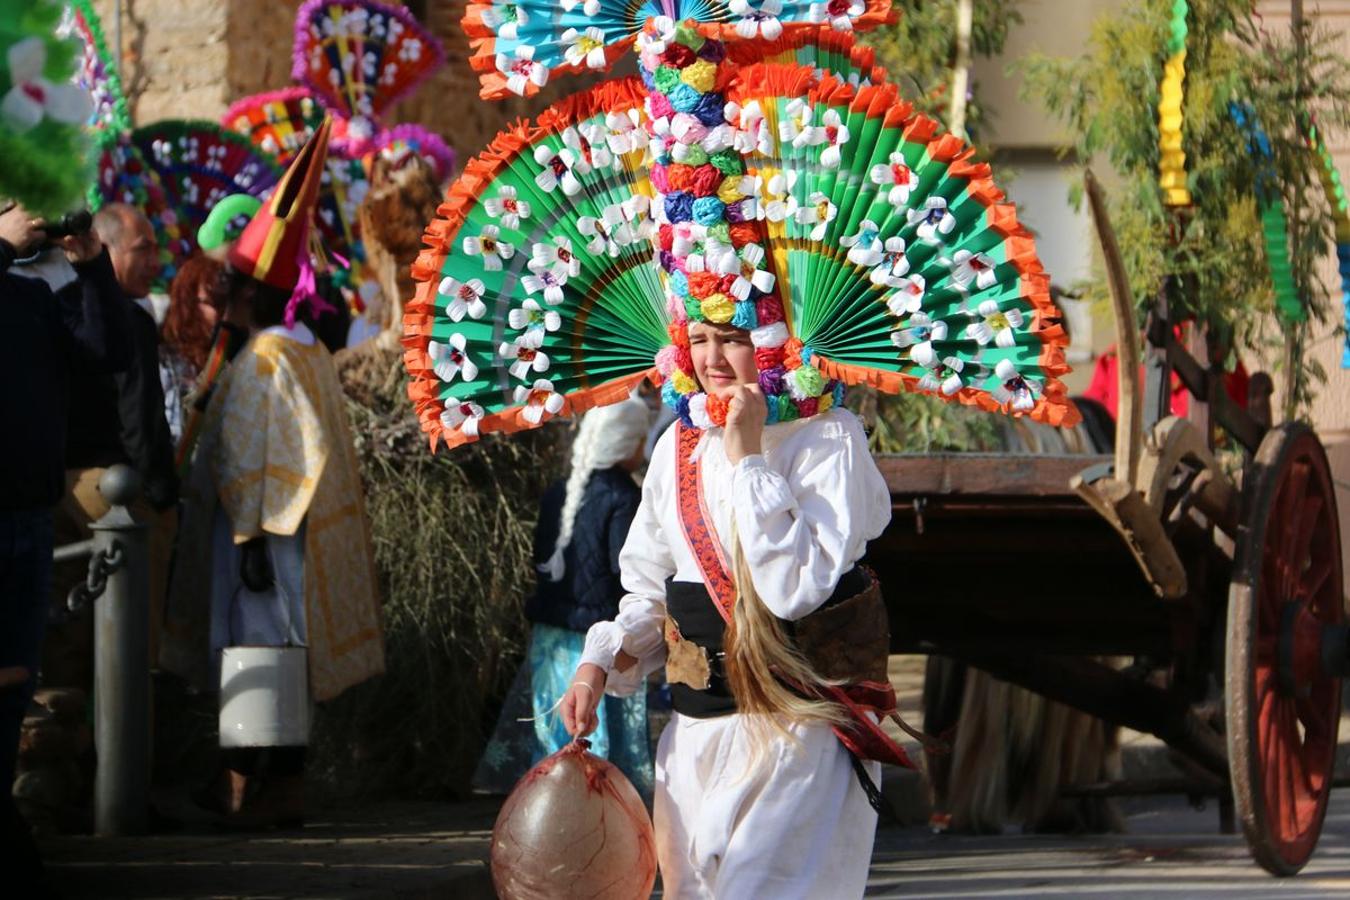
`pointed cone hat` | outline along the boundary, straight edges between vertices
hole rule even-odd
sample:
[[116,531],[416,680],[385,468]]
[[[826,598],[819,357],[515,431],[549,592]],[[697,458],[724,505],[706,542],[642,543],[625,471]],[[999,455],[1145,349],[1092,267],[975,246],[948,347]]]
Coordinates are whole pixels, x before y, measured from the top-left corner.
[[294,289],[300,276],[302,254],[307,253],[309,231],[324,169],[332,123],[331,118],[326,118],[295,158],[267,201],[256,213],[230,251],[228,261],[233,268],[261,282],[288,291]]

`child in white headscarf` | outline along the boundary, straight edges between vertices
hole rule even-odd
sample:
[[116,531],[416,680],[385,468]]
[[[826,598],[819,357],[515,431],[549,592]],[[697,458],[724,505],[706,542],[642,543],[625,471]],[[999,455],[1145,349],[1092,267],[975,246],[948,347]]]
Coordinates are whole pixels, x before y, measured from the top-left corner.
[[[590,411],[583,418],[572,449],[570,475],[552,485],[544,494],[535,533],[534,554],[539,574],[537,589],[526,603],[526,614],[532,625],[530,648],[473,780],[476,788],[505,793],[535,763],[566,745],[571,739],[555,710],[580,660],[587,630],[595,623],[615,617],[623,590],[619,576],[619,556],[642,495],[633,477],[644,461],[645,442],[652,418],[650,408],[640,400],[634,399]],[[645,693],[638,691],[632,697],[608,699],[598,710],[599,725],[590,737],[591,751],[616,763],[644,795],[650,795],[652,780]]]

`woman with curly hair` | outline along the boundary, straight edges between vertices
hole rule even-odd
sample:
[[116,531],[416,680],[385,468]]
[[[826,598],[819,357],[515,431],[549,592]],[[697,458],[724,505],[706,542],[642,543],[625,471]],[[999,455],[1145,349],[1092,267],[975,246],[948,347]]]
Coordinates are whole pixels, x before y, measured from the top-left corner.
[[213,331],[219,317],[222,264],[206,255],[195,255],[183,264],[170,286],[170,303],[163,327],[160,351],[160,371],[165,400],[165,412],[175,443],[181,438],[189,400],[210,350]]

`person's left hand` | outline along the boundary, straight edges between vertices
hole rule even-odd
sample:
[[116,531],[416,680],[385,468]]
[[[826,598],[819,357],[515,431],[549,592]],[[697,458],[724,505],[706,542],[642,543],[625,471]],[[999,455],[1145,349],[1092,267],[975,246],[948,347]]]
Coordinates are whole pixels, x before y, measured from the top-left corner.
[[767,416],[767,405],[766,400],[758,384],[741,384],[734,387],[729,394],[724,437],[724,447],[729,460],[734,466],[747,456],[762,453],[762,437]]
[[85,263],[93,260],[102,252],[103,244],[96,230],[91,227],[90,231],[61,238],[55,242],[64,250],[69,261],[73,264]]

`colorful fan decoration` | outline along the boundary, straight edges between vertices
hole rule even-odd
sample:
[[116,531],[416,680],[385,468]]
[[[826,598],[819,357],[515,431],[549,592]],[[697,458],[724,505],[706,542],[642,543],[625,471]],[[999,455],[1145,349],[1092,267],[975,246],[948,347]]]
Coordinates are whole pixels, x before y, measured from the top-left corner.
[[361,314],[378,284],[367,273],[357,211],[367,189],[370,158],[377,153],[397,162],[417,156],[429,162],[443,182],[454,172],[454,152],[435,134],[415,124],[385,128],[381,121],[397,101],[417,86],[444,60],[442,45],[402,7],[371,0],[309,0],[298,10],[295,31],[292,74],[298,86],[244,98],[231,106],[221,121],[224,126],[246,137],[285,165],[314,131],[326,111],[334,116],[334,130],[318,207],[318,222],[324,245],[342,264],[335,281],[346,290],[354,314]]
[[480,74],[483,98],[494,99],[512,95],[533,95],[557,73],[606,69],[629,49],[648,20],[659,16],[673,21],[690,20],[703,26],[702,33],[727,40],[777,40],[790,30],[826,25],[841,33],[894,21],[889,0],[757,0],[753,4],[747,0],[638,0],[630,3],[617,0],[493,0],[471,0],[462,24],[475,50],[469,62]]
[[324,116],[324,108],[305,87],[292,87],[277,91],[249,96],[231,105],[221,119],[221,124],[226,128],[247,138],[259,149],[273,157],[279,166],[286,166],[318,127]]
[[1233,102],[1229,105],[1230,117],[1246,137],[1248,149],[1254,162],[1255,176],[1254,187],[1275,300],[1276,312],[1286,322],[1302,321],[1306,316],[1293,279],[1293,269],[1289,254],[1288,223],[1279,189],[1273,153],[1268,136],[1257,120],[1255,112],[1248,104]]
[[293,53],[292,79],[310,89],[334,114],[340,128],[334,147],[356,157],[370,151],[378,126],[392,105],[421,82],[444,61],[444,51],[405,8],[367,0],[309,0],[298,10]]
[[171,282],[178,266],[197,249],[196,233],[215,204],[233,194],[247,194],[261,199],[268,195],[284,171],[271,160],[256,151],[251,143],[209,121],[163,120],[135,130],[132,134],[132,143],[157,177],[169,206],[174,212],[177,236],[169,247],[172,254],[171,268],[161,276]]
[[0,196],[16,199],[36,214],[59,216],[77,204],[91,174],[90,141],[84,127],[94,109],[90,94],[72,82],[78,70],[81,50],[79,43],[60,36],[62,6],[40,0],[0,0],[0,161]]
[[[558,102],[533,121],[506,130],[466,166],[428,230],[428,246],[413,269],[420,286],[405,315],[409,391],[432,445],[456,446],[491,431],[515,431],[563,414],[622,399],[634,384],[649,377],[685,423],[702,428],[721,424],[726,410],[694,380],[686,332],[689,321],[727,322],[750,331],[771,422],[813,415],[839,402],[845,384],[867,383],[888,391],[912,390],[1058,425],[1078,420],[1062,386],[1064,334],[1031,238],[970,148],[912,109],[843,31],[890,15],[886,4],[855,4],[805,35],[781,31],[754,49],[731,47],[749,7],[708,6],[711,24],[656,17],[636,35],[624,23],[621,42],[637,44],[642,79],[614,79]],[[516,8],[515,46],[572,22],[573,11],[532,2]],[[472,6],[465,27],[483,27],[485,7]],[[549,45],[535,45],[540,66],[551,59]],[[588,19],[604,27],[604,11],[585,8]],[[782,61],[745,63],[755,53]],[[480,55],[503,47],[479,42]]]
[[90,125],[96,135],[105,133],[120,134],[129,133],[132,125],[119,75],[107,45],[100,21],[89,0],[70,0],[68,29],[82,40],[83,52],[76,83],[91,94],[94,110]]
[[375,141],[374,152],[393,163],[396,169],[405,160],[415,155],[430,165],[440,183],[445,183],[453,173],[455,159],[453,150],[435,133],[418,124],[406,123],[380,132]]

